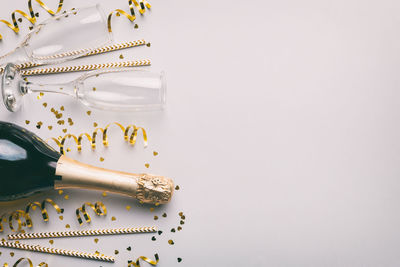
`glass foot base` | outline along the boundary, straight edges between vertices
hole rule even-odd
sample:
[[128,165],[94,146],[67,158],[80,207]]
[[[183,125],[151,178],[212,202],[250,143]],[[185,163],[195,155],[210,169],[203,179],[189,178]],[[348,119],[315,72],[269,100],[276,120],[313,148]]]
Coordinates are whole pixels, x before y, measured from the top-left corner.
[[7,109],[12,112],[18,111],[21,108],[22,104],[23,93],[22,93],[20,84],[23,80],[20,74],[18,69],[16,68],[14,64],[10,63],[6,65],[4,72],[2,76],[1,87],[3,101]]

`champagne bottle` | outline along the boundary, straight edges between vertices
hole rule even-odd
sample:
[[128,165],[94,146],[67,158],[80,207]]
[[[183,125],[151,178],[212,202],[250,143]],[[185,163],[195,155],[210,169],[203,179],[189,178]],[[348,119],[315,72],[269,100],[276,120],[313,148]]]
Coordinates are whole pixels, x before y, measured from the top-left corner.
[[166,177],[147,174],[136,174],[114,171],[96,167],[78,162],[61,154],[55,150],[33,133],[25,129],[14,124],[0,121],[0,201],[9,201],[28,196],[37,192],[47,190],[51,188],[56,189],[77,188],[99,190],[120,194],[136,198],[143,203],[154,203],[164,204],[170,201],[174,188],[173,181]]

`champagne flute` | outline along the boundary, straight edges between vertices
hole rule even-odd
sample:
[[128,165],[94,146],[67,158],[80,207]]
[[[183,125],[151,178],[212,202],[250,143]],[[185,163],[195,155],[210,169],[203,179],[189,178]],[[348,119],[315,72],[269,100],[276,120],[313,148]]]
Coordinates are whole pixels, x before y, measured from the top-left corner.
[[4,104],[9,111],[14,112],[21,108],[23,96],[30,93],[39,92],[46,92],[62,94],[74,97],[87,106],[100,109],[119,111],[130,111],[153,110],[162,109],[166,101],[166,82],[164,72],[156,73],[143,70],[135,70],[132,68],[118,68],[98,70],[86,73],[77,79],[68,83],[56,84],[38,84],[29,82],[24,80],[18,68],[10,62],[6,67],[2,77],[1,88]]
[[57,63],[76,58],[95,49],[108,44],[112,43],[112,34],[108,31],[106,17],[100,5],[93,6],[71,10],[55,16],[35,26],[31,32],[27,35],[22,43],[14,50],[0,58],[0,66],[5,65],[10,62],[17,64],[23,63],[29,61],[39,64],[50,64]]

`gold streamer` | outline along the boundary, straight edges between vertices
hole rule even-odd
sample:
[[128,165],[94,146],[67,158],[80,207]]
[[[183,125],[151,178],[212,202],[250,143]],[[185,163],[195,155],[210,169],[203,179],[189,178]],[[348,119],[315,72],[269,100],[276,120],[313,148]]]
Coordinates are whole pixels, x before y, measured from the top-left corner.
[[[16,261],[13,265],[13,267],[17,267],[22,261],[24,261],[28,262],[29,266],[29,267],[33,267],[33,262],[28,258],[20,258],[20,259]],[[36,267],[48,267],[48,264],[44,262],[42,262]],[[6,263],[2,266],[4,267],[8,267],[10,266]]]
[[123,15],[129,19],[132,23],[136,18],[135,12],[134,9],[134,5],[138,9],[140,14],[144,14],[147,6],[147,9],[151,9],[151,5],[145,0],[128,0],[129,4],[130,14],[125,11],[121,9],[117,9],[111,12],[108,16],[108,28],[109,32],[112,32],[111,21],[112,17],[114,13]]
[[[53,137],[47,141],[53,140],[57,144],[60,149],[60,154],[65,154],[65,143],[67,140],[72,138],[76,144],[78,152],[82,151],[82,140],[86,138],[90,142],[92,149],[96,149],[96,138],[99,132],[102,134],[102,144],[107,147],[109,145],[107,132],[110,126],[115,124],[121,129],[124,134],[124,140],[130,144],[134,146],[137,140],[138,133],[141,129],[142,133],[144,142],[144,147],[147,147],[148,143],[147,134],[145,129],[141,127],[138,127],[134,125],[129,125],[126,127],[117,122],[108,124],[105,128],[96,128],[91,135],[88,133],[82,133],[78,136],[72,134],[68,134],[63,137],[59,139]],[[132,128],[132,132],[130,135],[129,133]]]
[[135,262],[133,261],[128,264],[128,267],[132,266],[136,267],[140,267],[140,263],[139,260],[142,260],[154,266],[156,266],[158,263],[159,262],[159,258],[158,254],[153,255],[155,256],[155,260],[154,261],[144,256],[140,256]]
[[[26,19],[33,25],[37,22],[36,21],[35,13],[32,6],[32,0],[28,0],[28,4],[29,14],[25,12],[20,10],[16,10],[11,13],[11,15],[12,23],[3,19],[0,19],[0,22],[4,23],[6,25],[16,33],[19,33],[19,28],[18,23],[16,17],[16,13],[20,14],[21,15]],[[33,0],[36,2],[40,5],[40,7],[46,10],[49,14],[53,16],[60,12],[62,8],[63,4],[63,0],[60,0],[56,11],[54,11],[49,8],[40,0]],[[4,39],[3,38],[1,34],[0,35],[0,40]]]
[[84,218],[87,223],[89,223],[91,222],[91,218],[88,214],[86,210],[86,206],[88,206],[94,211],[97,216],[104,216],[107,214],[107,210],[105,205],[101,202],[99,201],[94,204],[93,204],[89,202],[84,203],[81,208],[76,209],[76,213],[77,219],[80,225],[83,225],[83,221],[81,217],[81,213],[82,213]]
[[[63,213],[63,209],[60,208],[53,200],[49,199],[45,199],[42,203],[34,202],[30,203],[26,206],[25,211],[21,210],[17,210],[11,213],[3,214],[0,218],[0,232],[4,231],[3,221],[6,224],[8,216],[8,222],[11,232],[17,232],[21,231],[23,225],[29,228],[33,227],[33,223],[29,213],[31,209],[34,210],[37,208],[41,209],[42,216],[45,222],[49,221],[49,216],[46,207],[46,203],[50,204],[57,212],[58,214]],[[14,221],[17,221],[18,226],[17,231],[14,227]],[[21,218],[24,218],[24,224],[21,219]]]

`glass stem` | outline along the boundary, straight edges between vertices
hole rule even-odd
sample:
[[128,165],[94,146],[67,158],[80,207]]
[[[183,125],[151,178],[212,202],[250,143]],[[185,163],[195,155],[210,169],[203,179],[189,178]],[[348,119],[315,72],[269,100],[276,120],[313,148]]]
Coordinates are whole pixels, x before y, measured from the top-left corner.
[[73,82],[66,83],[52,84],[39,84],[26,81],[21,81],[20,88],[22,93],[25,94],[33,92],[45,92],[62,94],[67,95],[74,97],[77,97],[77,88]]
[[0,56],[0,66],[4,66],[3,67],[8,63],[19,64],[27,61],[27,56],[25,51],[23,47],[17,47],[17,48],[10,52],[2,56]]

